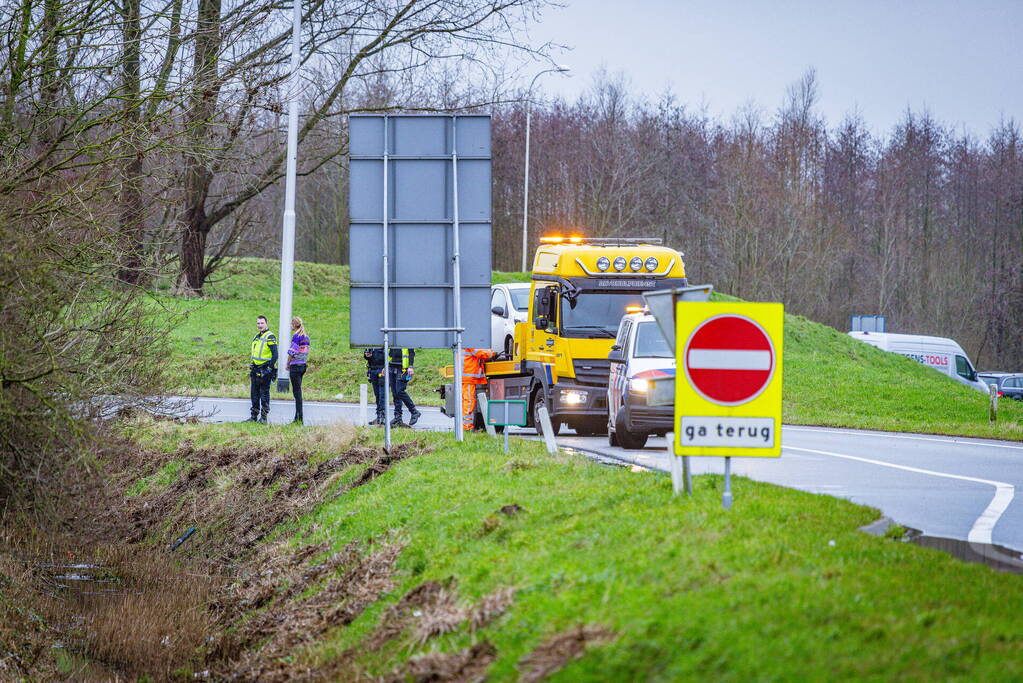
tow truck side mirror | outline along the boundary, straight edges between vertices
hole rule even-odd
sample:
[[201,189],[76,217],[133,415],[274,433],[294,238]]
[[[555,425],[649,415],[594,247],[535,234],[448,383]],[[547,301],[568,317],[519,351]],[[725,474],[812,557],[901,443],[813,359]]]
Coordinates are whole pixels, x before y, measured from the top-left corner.
[[625,361],[624,348],[620,345],[616,344],[611,347],[611,351],[608,355],[608,360],[611,362],[616,362],[620,363]]
[[538,316],[534,321],[535,329],[543,331],[547,329],[549,325],[549,320],[544,316]]

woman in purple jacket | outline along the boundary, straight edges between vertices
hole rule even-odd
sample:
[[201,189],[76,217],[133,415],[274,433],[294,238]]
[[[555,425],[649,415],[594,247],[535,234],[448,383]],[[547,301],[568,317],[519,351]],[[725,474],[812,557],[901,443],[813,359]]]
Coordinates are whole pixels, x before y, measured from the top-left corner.
[[295,400],[295,415],[293,423],[303,424],[302,380],[307,368],[307,363],[310,346],[310,340],[305,331],[302,319],[296,316],[292,318],[291,325],[293,334],[287,354],[286,368],[289,372],[292,389]]

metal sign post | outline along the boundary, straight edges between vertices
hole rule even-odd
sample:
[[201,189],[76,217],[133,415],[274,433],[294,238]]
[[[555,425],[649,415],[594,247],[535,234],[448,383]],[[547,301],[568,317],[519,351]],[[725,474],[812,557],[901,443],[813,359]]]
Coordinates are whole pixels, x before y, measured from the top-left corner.
[[389,213],[388,172],[389,152],[388,127],[385,122],[383,133],[383,205],[382,209],[383,267],[383,279],[382,283],[383,291],[383,325],[381,329],[383,334],[384,376],[384,413],[385,453],[390,454],[391,434],[389,409],[390,405],[389,388],[389,259]]

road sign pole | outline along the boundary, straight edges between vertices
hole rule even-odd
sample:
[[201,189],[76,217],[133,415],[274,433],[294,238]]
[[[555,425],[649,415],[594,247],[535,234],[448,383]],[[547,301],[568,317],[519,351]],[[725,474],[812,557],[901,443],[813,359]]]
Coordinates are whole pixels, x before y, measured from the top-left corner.
[[503,432],[504,442],[504,453],[507,455],[509,451],[509,438],[508,431],[509,431],[506,425]]
[[458,394],[455,429],[456,440],[464,441],[463,421],[464,417],[461,396],[463,390],[462,383],[462,371],[463,355],[461,325],[461,295],[460,237],[458,172],[457,135],[457,118],[452,116],[452,191],[453,195],[452,208],[452,237],[453,253],[452,257],[453,281],[453,315],[455,331],[454,376],[455,389]]
[[722,498],[722,505],[724,509],[730,509],[732,503],[731,480],[731,468],[730,457],[725,457],[724,482],[724,490]]
[[682,462],[685,493],[691,497],[693,494],[692,479],[692,475],[689,456],[682,456],[681,458]]
[[383,202],[382,225],[383,257],[383,273],[382,280],[383,302],[382,308],[383,318],[383,339],[384,359],[383,375],[384,415],[385,453],[390,454],[391,446],[391,436],[390,419],[388,411],[390,401],[389,390],[389,331],[390,326],[389,311],[389,260],[388,256],[389,246],[388,182],[388,172],[389,150],[388,129],[389,123],[388,118],[385,114],[383,121]]

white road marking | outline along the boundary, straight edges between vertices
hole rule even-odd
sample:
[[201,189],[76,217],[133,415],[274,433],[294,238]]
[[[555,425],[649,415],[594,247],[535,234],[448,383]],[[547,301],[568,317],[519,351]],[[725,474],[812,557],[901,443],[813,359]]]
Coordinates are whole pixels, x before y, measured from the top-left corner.
[[895,439],[916,440],[1000,448],[1023,450],[1023,445],[1016,445],[993,443],[982,441],[966,441],[962,439],[969,437],[947,438],[913,435],[904,435],[888,432],[869,432],[851,429],[841,430],[807,427],[802,427],[783,425],[784,431],[795,431],[873,437],[879,437]]
[[691,369],[761,370],[770,370],[772,360],[770,351],[762,350],[736,350],[714,349],[689,349],[686,364]]
[[967,540],[972,543],[992,544],[992,532],[1000,517],[1008,507],[1014,497],[1014,486],[1008,483],[966,476],[933,471],[901,465],[844,454],[820,450],[783,446],[783,450],[794,450],[813,453],[862,462],[916,473],[994,486],[996,490],[993,498],[987,507],[974,523],[968,535]]

